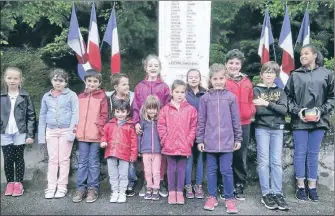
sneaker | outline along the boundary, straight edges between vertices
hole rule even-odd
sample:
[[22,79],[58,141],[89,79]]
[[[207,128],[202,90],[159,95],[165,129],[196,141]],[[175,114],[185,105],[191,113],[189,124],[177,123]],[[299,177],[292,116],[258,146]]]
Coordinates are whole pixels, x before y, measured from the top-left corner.
[[278,209],[281,210],[289,210],[289,209],[288,205],[284,199],[283,195],[279,193],[277,194],[274,196],[273,195],[274,200],[278,206]]
[[126,196],[131,197],[133,197],[135,194],[134,187],[128,187],[126,191]]
[[98,191],[94,189],[88,189],[86,200],[86,203],[91,203],[95,202],[98,198]]
[[176,193],[176,203],[179,204],[183,205],[185,202],[183,192],[179,192],[181,191],[177,192]]
[[77,203],[82,201],[86,194],[86,191],[82,190],[79,190],[77,189],[74,196],[72,200],[73,202]]
[[14,197],[23,195],[24,191],[23,186],[21,182],[14,182],[13,189],[12,197],[13,195]]
[[7,183],[7,184],[5,192],[5,196],[12,196],[14,189],[14,182],[11,182]]
[[229,214],[234,214],[238,213],[238,211],[236,205],[236,200],[232,199],[228,199],[224,202],[226,202],[226,212]]
[[146,192],[146,183],[145,181],[139,193],[140,198],[141,197],[144,197]]
[[316,202],[320,201],[319,200],[319,198],[317,193],[317,189],[316,188],[312,188],[310,189],[309,187],[308,192],[308,197],[311,201]]
[[61,198],[65,197],[67,193],[67,189],[59,188],[58,188],[55,195],[53,196],[56,198]]
[[56,190],[54,189],[46,189],[45,192],[45,197],[46,199],[50,199],[54,198]]
[[194,197],[193,188],[192,190],[192,185],[190,184],[186,185],[185,184],[185,189],[186,193],[184,194],[186,194],[186,198],[191,199],[195,198]]
[[307,196],[306,189],[304,188],[297,188],[295,196],[296,196],[296,199],[300,200],[305,201],[307,200]]
[[235,199],[240,200],[245,200],[245,197],[243,192],[244,188],[242,184],[236,184],[234,195],[235,195]]
[[112,203],[116,203],[118,201],[119,193],[117,192],[113,192],[110,196],[110,202]]
[[218,191],[219,197],[220,199],[225,200],[224,191],[223,184],[219,184],[217,191]]
[[267,209],[271,209],[272,210],[277,208],[278,207],[277,203],[274,198],[273,194],[265,194],[267,195],[263,195],[261,199],[261,203],[263,203]]
[[206,201],[204,207],[205,210],[208,210],[213,211],[218,204],[218,203],[215,197],[211,196],[209,196]]
[[160,196],[165,197],[169,196],[168,195],[168,193],[165,182],[163,181],[165,180],[161,180],[160,183],[160,187],[159,192]]
[[151,195],[152,199],[153,200],[159,200],[160,199],[159,190],[158,189],[154,189],[152,193],[152,197]]
[[125,203],[126,201],[126,193],[119,193],[118,200],[117,198],[117,203]]
[[203,199],[204,197],[204,192],[202,188],[202,185],[200,184],[198,185],[194,185],[193,190],[194,188],[195,196],[195,197],[199,199]]
[[168,200],[168,204],[177,204],[177,196],[176,198],[177,194],[176,196],[176,191],[169,191]]
[[152,189],[151,188],[147,188],[144,198],[144,199],[149,200],[153,199],[152,198]]

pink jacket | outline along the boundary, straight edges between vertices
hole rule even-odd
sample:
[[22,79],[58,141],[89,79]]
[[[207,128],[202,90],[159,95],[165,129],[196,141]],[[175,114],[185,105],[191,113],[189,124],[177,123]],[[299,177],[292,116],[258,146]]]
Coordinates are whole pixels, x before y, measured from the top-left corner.
[[159,113],[157,126],[158,132],[161,141],[162,151],[161,149],[162,154],[168,155],[172,155],[191,156],[192,152],[191,148],[192,148],[194,141],[196,132],[197,120],[197,110],[185,100],[180,106],[179,111],[171,102],[164,106]]

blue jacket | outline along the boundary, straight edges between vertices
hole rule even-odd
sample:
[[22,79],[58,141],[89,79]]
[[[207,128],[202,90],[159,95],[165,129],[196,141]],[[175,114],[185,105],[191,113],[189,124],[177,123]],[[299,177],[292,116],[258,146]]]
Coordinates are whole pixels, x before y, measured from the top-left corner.
[[187,102],[196,108],[198,112],[199,106],[200,97],[204,95],[206,93],[206,89],[202,87],[199,87],[199,93],[198,91],[195,95],[194,92],[189,86],[186,91],[186,98]]
[[157,121],[153,121],[141,120],[140,123],[141,127],[143,131],[143,134],[139,136],[138,149],[139,153],[159,153],[161,152],[161,148],[160,141],[157,129]]
[[46,131],[46,128],[54,129],[55,128],[69,128],[69,137],[72,137],[74,140],[74,127],[78,124],[79,114],[79,107],[78,98],[75,92],[66,87],[59,96],[55,97],[51,94],[52,90],[51,90],[45,94],[42,99],[39,117],[38,136],[38,143],[42,144],[46,143],[45,135]]

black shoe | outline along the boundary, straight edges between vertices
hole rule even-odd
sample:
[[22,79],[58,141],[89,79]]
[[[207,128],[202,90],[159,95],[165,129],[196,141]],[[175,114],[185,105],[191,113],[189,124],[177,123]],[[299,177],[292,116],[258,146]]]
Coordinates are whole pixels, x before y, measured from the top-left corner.
[[267,194],[263,196],[262,197],[261,201],[265,206],[265,207],[272,210],[277,208],[278,206],[274,199],[274,198],[273,194]]
[[235,190],[234,193],[235,199],[240,200],[245,200],[245,197],[243,192],[244,188],[242,184],[236,184]]
[[308,189],[308,197],[311,201],[316,202],[320,201],[319,200],[318,194],[317,193],[317,189],[315,188],[311,188],[313,189]]
[[135,195],[134,187],[128,187],[126,191],[126,196],[131,197]]
[[218,190],[219,198],[223,200],[225,200],[224,191],[223,185],[221,184],[218,185]]
[[280,194],[275,194],[277,195],[273,196],[274,200],[277,204],[278,205],[278,209],[283,210],[289,210],[289,209],[288,205],[284,199],[283,195],[279,193]]
[[297,188],[295,196],[296,196],[296,199],[300,200],[305,201],[307,200],[307,196],[306,189],[304,188]]
[[160,196],[165,197],[169,196],[168,195],[168,193],[165,182],[163,181],[165,180],[161,180],[160,183],[160,187],[159,192]]

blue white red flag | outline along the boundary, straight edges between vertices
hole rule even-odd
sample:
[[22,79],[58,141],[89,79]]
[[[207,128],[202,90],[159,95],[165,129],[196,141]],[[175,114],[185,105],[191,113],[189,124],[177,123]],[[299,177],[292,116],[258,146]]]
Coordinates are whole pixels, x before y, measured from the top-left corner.
[[306,10],[304,16],[299,33],[296,43],[301,43],[299,44],[305,45],[310,43],[310,25],[309,16],[309,12],[310,11]]
[[272,33],[270,21],[270,17],[268,12],[268,8],[267,7],[265,14],[264,20],[263,23],[261,36],[258,50],[258,54],[261,58],[261,64],[263,64],[269,61],[270,61],[270,45],[273,44],[274,41]]

